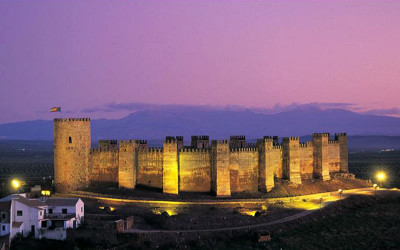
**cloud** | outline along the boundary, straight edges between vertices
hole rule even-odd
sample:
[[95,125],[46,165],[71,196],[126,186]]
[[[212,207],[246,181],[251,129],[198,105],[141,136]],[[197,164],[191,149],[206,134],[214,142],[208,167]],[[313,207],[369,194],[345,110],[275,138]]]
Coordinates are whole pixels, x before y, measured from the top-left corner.
[[393,116],[397,117],[400,116],[400,108],[389,108],[387,109],[372,109],[361,113],[365,114],[370,115],[389,116]]
[[222,108],[217,106],[199,105],[192,105],[170,104],[152,104],[146,103],[132,102],[130,103],[110,103],[99,106],[88,108],[82,109],[81,112],[85,113],[108,112],[112,112],[125,111],[134,112],[146,110],[162,110],[166,109],[171,110],[177,110],[182,111],[186,109],[192,109],[190,110],[196,109],[205,110],[218,109]]
[[318,109],[322,110],[333,109],[344,109],[348,110],[356,108],[354,104],[350,103],[320,103],[318,102],[303,104],[294,103],[286,105],[278,104],[274,105],[272,108],[256,107],[249,107],[234,105],[221,106],[199,105],[192,105],[170,104],[155,104],[135,102],[129,103],[110,103],[99,106],[87,108],[80,111],[83,113],[88,113],[107,112],[105,113],[114,112],[118,112],[123,111],[134,112],[146,110],[165,110],[184,111],[188,109],[193,110],[218,110],[241,111],[249,110],[254,112],[261,113],[271,114],[290,111],[294,110],[305,109]]
[[271,108],[267,109],[252,109],[253,111],[258,112],[273,114],[275,113],[286,112],[295,110],[314,109],[322,110],[335,109],[353,110],[356,109],[355,104],[349,103],[338,103],[334,102],[330,103],[312,102],[314,103],[308,103],[304,104],[294,103],[285,105],[279,104],[280,103],[276,104]]

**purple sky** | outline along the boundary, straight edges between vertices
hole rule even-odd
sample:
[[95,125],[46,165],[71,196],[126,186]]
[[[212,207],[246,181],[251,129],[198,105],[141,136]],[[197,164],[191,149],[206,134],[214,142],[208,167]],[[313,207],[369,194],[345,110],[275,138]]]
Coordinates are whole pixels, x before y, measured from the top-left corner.
[[[52,117],[47,111],[53,106],[60,106],[72,115],[92,115],[81,111],[113,103],[117,104],[132,103],[207,105],[234,105],[265,108],[270,108],[277,104],[281,105],[313,103],[352,103],[354,109],[370,110],[396,116],[400,115],[400,1],[368,0],[324,1],[206,1],[36,1],[12,1],[2,0],[0,4],[0,123]],[[113,118],[121,113],[106,112],[104,116]]]

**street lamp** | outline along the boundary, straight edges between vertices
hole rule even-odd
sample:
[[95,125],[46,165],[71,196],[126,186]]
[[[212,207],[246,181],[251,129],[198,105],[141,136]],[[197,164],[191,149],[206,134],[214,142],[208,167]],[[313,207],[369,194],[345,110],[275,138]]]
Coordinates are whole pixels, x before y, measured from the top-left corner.
[[377,184],[373,184],[374,192],[375,197],[376,195],[376,191],[378,187],[378,185]]
[[338,189],[338,193],[341,201],[341,198],[343,190],[342,189]]
[[12,187],[17,190],[21,187],[21,181],[20,181],[17,179],[13,179],[11,182]]
[[380,171],[380,173],[379,171],[376,175],[376,177],[380,184],[380,186],[382,186],[382,182],[386,180],[387,177],[385,172]]

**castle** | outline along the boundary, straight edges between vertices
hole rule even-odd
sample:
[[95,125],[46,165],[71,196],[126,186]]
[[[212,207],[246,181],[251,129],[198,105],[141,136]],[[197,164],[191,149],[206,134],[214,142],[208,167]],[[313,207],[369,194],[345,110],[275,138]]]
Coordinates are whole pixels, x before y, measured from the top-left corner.
[[162,189],[163,193],[174,194],[181,192],[212,192],[219,197],[228,197],[233,193],[246,191],[251,192],[261,191],[267,192],[274,188],[276,178],[286,179],[295,184],[301,184],[304,179],[316,178],[328,181],[334,173],[348,173],[348,149],[347,134],[343,133],[335,134],[335,138],[331,141],[329,133],[316,133],[312,135],[312,141],[300,143],[298,137],[284,137],[280,145],[277,136],[272,137],[266,136],[253,144],[247,143],[245,136],[231,136],[229,140],[214,140],[210,143],[209,136],[192,136],[190,146],[185,146],[182,136],[166,137],[162,148],[148,147],[146,140],[100,140],[97,149],[91,149],[91,131],[89,118],[55,118],[54,123],[54,153],[55,185],[57,192],[68,192],[90,186],[104,185],[117,186],[121,188],[133,189],[138,185]]

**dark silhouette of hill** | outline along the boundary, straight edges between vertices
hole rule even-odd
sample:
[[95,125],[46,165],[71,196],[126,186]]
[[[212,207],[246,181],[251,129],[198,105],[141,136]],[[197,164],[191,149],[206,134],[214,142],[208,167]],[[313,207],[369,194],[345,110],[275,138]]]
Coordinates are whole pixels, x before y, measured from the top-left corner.
[[[339,109],[320,110],[316,108],[300,109],[274,114],[259,113],[249,110],[216,110],[210,109],[204,110],[196,108],[173,109],[163,108],[156,110],[144,110],[133,113],[121,119],[113,120],[102,119],[92,120],[92,136],[94,140],[103,138],[122,139],[161,139],[168,135],[183,135],[187,141],[191,135],[209,135],[213,138],[227,138],[231,135],[242,134],[250,138],[258,138],[264,135],[294,136],[309,135],[314,132],[346,132],[350,135],[400,135],[400,119],[392,117],[365,115]],[[37,140],[53,140],[53,122],[49,120],[36,120],[0,125],[0,139]]]

